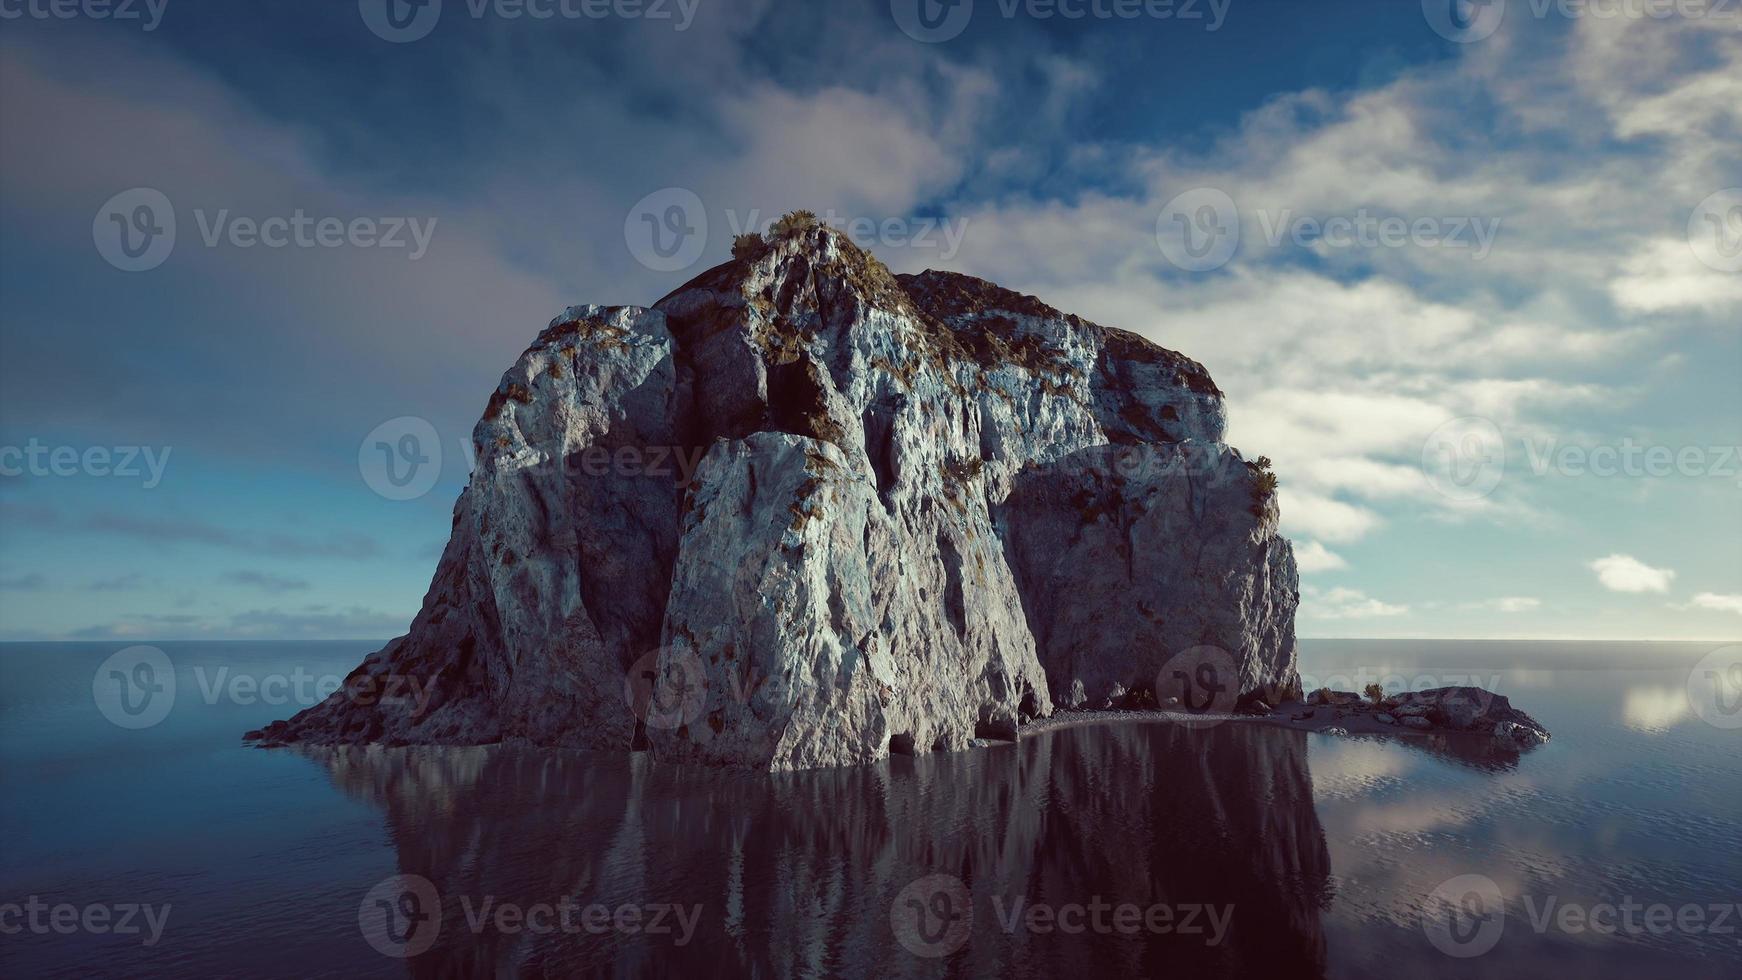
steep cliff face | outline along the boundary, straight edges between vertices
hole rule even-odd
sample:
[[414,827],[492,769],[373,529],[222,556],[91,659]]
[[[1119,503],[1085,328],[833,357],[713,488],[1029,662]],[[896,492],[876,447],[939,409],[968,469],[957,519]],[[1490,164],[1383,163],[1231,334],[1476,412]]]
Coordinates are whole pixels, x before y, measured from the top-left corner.
[[[482,743],[506,739],[602,748],[650,742],[659,752],[770,769],[827,767],[965,745],[976,735],[1012,735],[1022,720],[1153,685],[1159,666],[1181,649],[1208,644],[1226,649],[1242,690],[1294,681],[1295,570],[1265,475],[1223,445],[1223,398],[1201,365],[1131,334],[1098,326],[978,279],[941,272],[898,278],[834,230],[800,224],[690,282],[651,309],[572,307],[506,373],[474,434],[478,465],[456,508],[453,535],[413,629],[359,666],[353,689],[258,734],[262,741]],[[355,689],[384,690],[388,674],[427,678],[436,688],[428,707],[356,696]]]

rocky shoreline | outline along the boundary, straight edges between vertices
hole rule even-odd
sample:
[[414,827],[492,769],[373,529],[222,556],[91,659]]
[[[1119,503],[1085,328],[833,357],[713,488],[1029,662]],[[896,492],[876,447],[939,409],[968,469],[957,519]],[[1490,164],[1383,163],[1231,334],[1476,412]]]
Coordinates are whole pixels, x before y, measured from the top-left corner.
[[1551,733],[1528,714],[1512,707],[1507,697],[1473,687],[1446,687],[1372,699],[1350,692],[1320,690],[1300,700],[1286,700],[1273,707],[1256,698],[1233,712],[1194,712],[1175,702],[1155,707],[1109,708],[1086,710],[1061,709],[1047,718],[1030,721],[1017,731],[1019,737],[1087,725],[1152,721],[1201,726],[1233,722],[1255,722],[1301,731],[1338,735],[1430,736],[1453,735],[1511,743],[1526,749],[1547,741]]

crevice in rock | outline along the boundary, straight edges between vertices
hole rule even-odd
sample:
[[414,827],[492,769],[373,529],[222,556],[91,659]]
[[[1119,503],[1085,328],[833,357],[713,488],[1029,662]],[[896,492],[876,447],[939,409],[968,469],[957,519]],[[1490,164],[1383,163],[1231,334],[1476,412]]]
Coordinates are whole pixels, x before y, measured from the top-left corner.
[[820,369],[807,357],[788,363],[769,366],[767,375],[768,395],[765,424],[770,429],[839,444],[844,434],[840,425],[830,416],[825,385]]
[[943,598],[946,616],[956,631],[958,638],[965,640],[967,630],[962,575],[963,559],[954,541],[941,528],[936,538],[939,555],[942,562],[946,578]]
[[1014,741],[1018,736],[1018,724],[1016,719],[1008,717],[984,718],[975,724],[975,734],[977,738],[997,740]]
[[879,405],[873,405],[864,412],[862,423],[865,436],[864,452],[875,474],[877,492],[886,512],[893,514],[894,509],[889,494],[896,482],[893,439],[893,420],[895,412]]
[[846,609],[842,600],[838,584],[831,580],[828,601],[830,624],[837,636],[844,636],[848,633]]

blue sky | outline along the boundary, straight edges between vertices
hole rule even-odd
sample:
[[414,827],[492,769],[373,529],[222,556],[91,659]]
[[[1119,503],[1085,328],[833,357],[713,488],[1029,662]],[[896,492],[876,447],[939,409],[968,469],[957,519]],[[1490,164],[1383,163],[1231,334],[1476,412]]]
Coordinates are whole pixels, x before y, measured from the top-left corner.
[[[616,16],[510,15],[517,5],[446,0],[423,37],[394,44],[367,26],[372,3],[168,1],[154,21],[37,17],[27,2],[4,0],[0,57],[0,638],[386,637],[403,631],[422,598],[467,468],[461,447],[498,376],[549,319],[569,303],[649,303],[726,254],[735,227],[799,207],[887,229],[862,239],[899,272],[941,267],[988,277],[1200,358],[1229,393],[1232,443],[1277,461],[1285,525],[1304,561],[1302,635],[1735,639],[1742,627],[1742,271],[1742,36],[1737,14],[1599,17],[1540,0],[1457,7],[1472,29],[1448,38],[1439,4],[1225,1],[1155,6],[979,0],[953,36],[917,41],[900,26],[914,1],[753,3],[616,4]],[[364,477],[358,449],[379,423],[406,415],[428,420],[443,449],[436,486],[415,500],[387,500]],[[692,191],[708,221],[697,260],[676,272],[648,267],[624,226],[639,202],[669,187]],[[97,246],[118,193],[157,190],[177,220],[173,249],[149,271],[122,271]],[[427,244],[273,248],[233,236],[236,221],[298,216],[421,226]],[[1194,269],[1164,239],[1171,214],[1199,216],[1205,188],[1225,194],[1240,241],[1225,263]],[[82,454],[149,446],[162,473],[99,475]],[[1401,239],[1335,233],[1387,219],[1413,230]],[[57,476],[51,452],[64,446],[82,461]],[[1480,464],[1449,482],[1434,460]]]

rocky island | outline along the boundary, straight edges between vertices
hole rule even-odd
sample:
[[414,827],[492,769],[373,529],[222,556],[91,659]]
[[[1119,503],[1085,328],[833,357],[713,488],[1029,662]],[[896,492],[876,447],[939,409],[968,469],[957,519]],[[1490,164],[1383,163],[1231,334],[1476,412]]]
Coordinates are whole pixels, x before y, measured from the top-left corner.
[[[1201,364],[1131,333],[1098,325],[980,279],[941,271],[898,277],[840,233],[799,211],[762,236],[740,236],[731,261],[703,273],[650,308],[574,306],[555,319],[501,379],[473,433],[477,465],[454,509],[451,536],[411,630],[365,660],[328,700],[246,737],[263,745],[526,743],[596,749],[647,747],[663,756],[772,770],[838,766],[1016,736],[1020,726],[1062,710],[1154,706],[1160,701],[1229,708],[1299,701],[1294,618],[1300,595],[1292,547],[1279,533],[1274,474],[1224,443],[1224,397]],[[388,689],[394,677],[418,678],[425,700],[357,696]]]

